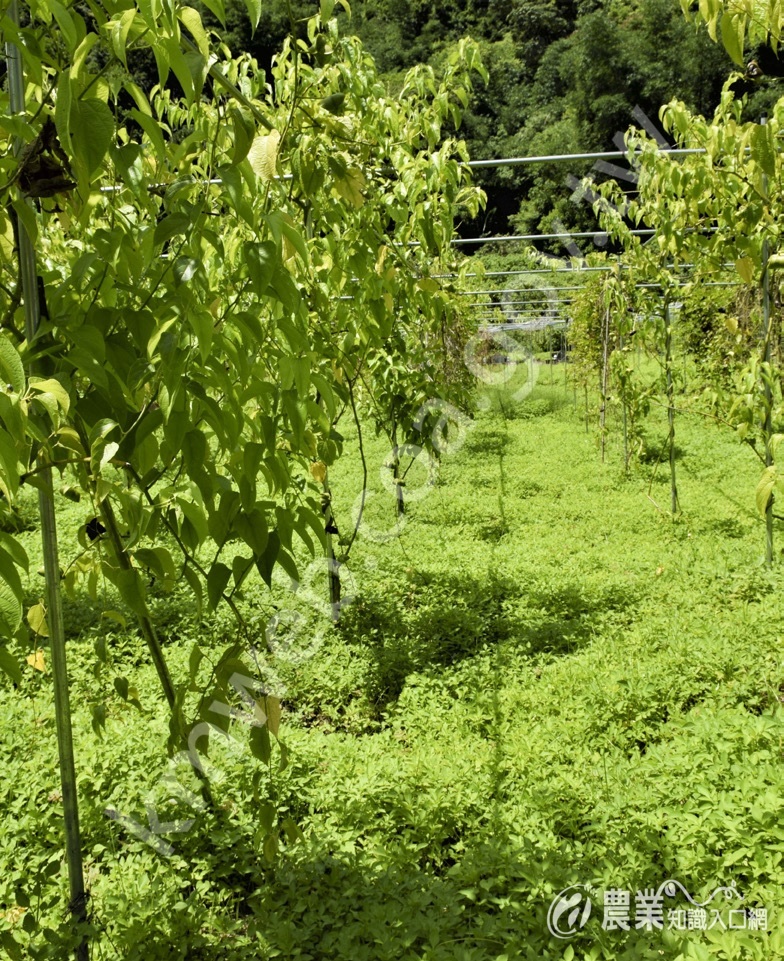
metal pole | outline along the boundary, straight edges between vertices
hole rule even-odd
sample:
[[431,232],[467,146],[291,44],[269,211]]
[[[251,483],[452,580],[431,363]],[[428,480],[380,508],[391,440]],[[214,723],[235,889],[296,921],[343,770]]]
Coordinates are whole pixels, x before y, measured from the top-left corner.
[[[88,961],[88,945],[85,932],[87,917],[80,832],[64,628],[60,589],[61,577],[51,467],[40,470],[39,507],[47,599],[47,620],[51,651],[56,724],[63,804],[66,860],[68,865],[70,899],[69,908],[74,922],[82,931],[75,952],[76,961]],[[40,321],[40,313],[35,252],[23,222],[19,218],[18,237],[22,293],[25,319],[25,335],[28,346],[32,344]],[[17,115],[25,112],[25,90],[21,56],[15,44],[6,42],[6,56],[11,110]],[[18,27],[19,15],[17,0],[12,0],[8,9],[9,19]],[[43,455],[39,455],[39,467],[45,463]],[[16,142],[16,153],[21,149],[21,143]]]
[[[774,463],[771,448],[772,426],[772,395],[770,379],[770,362],[771,358],[770,341],[770,294],[769,271],[769,242],[766,236],[762,246],[763,339],[763,356],[765,413],[763,431],[765,447],[765,463],[768,468]],[[773,566],[773,496],[769,496],[765,511],[766,533],[766,550],[765,557],[767,566]],[[768,176],[763,173],[762,178],[763,195],[767,198],[768,190]],[[763,115],[760,121],[761,126],[767,125],[767,117]]]
[[610,309],[608,305],[605,310],[604,324],[602,329],[603,347],[603,357],[601,379],[600,385],[601,389],[600,430],[601,452],[601,459],[603,464],[605,460],[606,438],[605,428],[606,420],[608,370],[609,335],[610,321]]
[[665,300],[665,361],[669,432],[668,436],[669,458],[671,481],[671,512],[674,516],[678,510],[678,499],[676,479],[675,454],[674,400],[673,391],[672,366],[671,318],[669,301]]
[[[568,232],[544,234],[505,235],[485,237],[467,238],[456,238],[450,242],[452,246],[506,242],[548,240],[567,240],[575,238],[584,238],[607,237],[607,232],[599,230],[594,231]],[[628,233],[635,236],[653,236],[656,231],[652,229],[632,229]],[[411,247],[420,247],[422,242],[411,242],[407,245]]]
[[[624,391],[624,395],[622,399],[622,424],[623,434],[624,456],[624,469],[628,474],[629,462],[628,439],[627,410],[626,391]],[[619,350],[622,354],[624,346],[623,334],[619,332]]]
[[[474,169],[491,167],[514,166],[541,163],[592,160],[619,159],[628,159],[629,153],[625,151],[608,151],[571,154],[562,154],[508,158],[501,158],[469,161],[463,165]],[[685,155],[702,154],[706,152],[704,148],[665,148],[659,150],[659,153],[681,156]]]
[[[494,277],[517,276],[533,274],[558,274],[562,273],[577,274],[596,272],[608,272],[614,268],[607,266],[565,266],[557,267],[545,267],[514,270],[475,272],[468,272],[462,275],[466,277]],[[666,264],[667,269],[692,269],[698,265],[690,263],[682,264]],[[454,273],[432,274],[435,279],[455,278],[461,275]],[[729,269],[734,268],[734,263],[722,263],[720,267]],[[563,263],[559,259],[557,263]]]

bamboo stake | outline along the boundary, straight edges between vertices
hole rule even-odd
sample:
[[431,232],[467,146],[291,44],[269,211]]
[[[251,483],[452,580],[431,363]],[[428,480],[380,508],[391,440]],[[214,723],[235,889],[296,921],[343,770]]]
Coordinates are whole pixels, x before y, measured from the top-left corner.
[[[38,495],[47,600],[47,623],[50,641],[56,726],[63,806],[66,862],[68,867],[70,900],[68,906],[75,929],[81,929],[75,951],[76,961],[88,961],[88,944],[85,931],[87,919],[87,897],[84,882],[78,803],[64,628],[60,586],[61,577],[51,467],[45,466],[44,454],[39,454],[40,480]],[[35,251],[24,224],[20,222],[17,231],[25,321],[25,336],[28,344],[32,343],[40,323],[40,312]],[[11,107],[13,113],[22,114],[25,110],[25,91],[21,57],[14,43],[6,42],[6,56]],[[18,27],[19,15],[17,0],[12,0],[8,10],[9,19]],[[17,141],[15,146],[17,155],[22,145]]]
[[588,390],[587,379],[584,385],[584,392],[585,414],[585,427],[586,433],[589,433],[589,409],[588,394]]
[[601,381],[601,398],[600,421],[601,449],[601,458],[603,464],[605,459],[605,452],[606,440],[605,433],[607,393],[608,354],[609,334],[609,322],[610,310],[608,306],[605,311],[604,323],[602,331],[603,339],[603,357]]
[[[140,602],[144,612],[140,609],[137,613],[137,619],[158,675],[170,710],[174,712],[176,704],[176,693],[157,633],[144,603]],[[126,571],[134,571],[133,566],[120,536],[112,505],[107,497],[100,504],[101,515],[119,567]]]
[[325,533],[325,553],[328,569],[328,580],[331,615],[333,623],[338,623],[340,618],[341,596],[341,585],[339,573],[339,562],[334,553],[333,535],[339,535],[339,531],[335,523],[332,508],[332,496],[326,474],[323,482],[322,509],[324,515]]
[[665,301],[665,362],[669,433],[668,438],[671,485],[671,512],[674,516],[678,511],[678,501],[675,460],[674,391],[672,373],[672,333],[669,301]]
[[[623,435],[624,457],[624,468],[626,473],[628,473],[629,467],[628,432],[627,419],[627,402],[626,391],[624,389],[622,399],[622,419]],[[622,353],[624,344],[623,339],[623,335],[619,333],[619,349]]]
[[392,460],[392,466],[393,480],[395,488],[396,510],[398,519],[405,514],[405,506],[403,490],[404,481],[400,474],[400,461],[397,440],[397,425],[395,424],[393,428],[391,437],[393,449]]

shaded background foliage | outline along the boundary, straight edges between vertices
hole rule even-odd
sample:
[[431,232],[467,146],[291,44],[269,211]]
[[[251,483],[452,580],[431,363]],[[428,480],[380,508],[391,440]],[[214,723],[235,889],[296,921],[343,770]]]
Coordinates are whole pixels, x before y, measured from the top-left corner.
[[[479,42],[490,77],[486,87],[477,89],[462,128],[472,159],[607,150],[632,121],[635,106],[656,122],[660,106],[676,96],[697,112],[712,113],[731,64],[724,50],[708,38],[706,31],[686,22],[675,0],[589,0],[582,2],[523,0],[452,0],[443,4],[426,0],[354,0],[351,21],[343,14],[343,29],[358,34],[393,91],[404,70],[421,61],[438,66],[450,46],[467,33]],[[571,229],[594,229],[595,222],[588,206],[572,202],[563,164],[481,170],[477,178],[488,194],[488,207],[476,220],[462,225],[464,236],[552,230],[558,220]],[[263,5],[259,27],[252,32],[240,0],[227,2],[228,30],[221,33],[233,51],[249,51],[266,70],[290,29],[304,29],[303,21],[319,6],[315,0],[271,0]],[[766,75],[761,85],[739,84],[738,94],[751,93],[748,110],[755,117],[774,99],[779,63],[773,53],[761,51],[757,57]],[[590,163],[573,164],[567,172],[578,179],[589,171]]]

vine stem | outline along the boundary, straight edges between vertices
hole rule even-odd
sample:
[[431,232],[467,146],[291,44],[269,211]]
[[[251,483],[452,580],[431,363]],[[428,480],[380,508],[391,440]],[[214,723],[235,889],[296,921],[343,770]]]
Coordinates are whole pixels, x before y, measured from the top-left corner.
[[[69,879],[69,910],[78,933],[75,950],[76,961],[88,961],[88,943],[86,933],[88,895],[85,890],[72,727],[63,612],[61,600],[59,554],[51,466],[46,464],[43,453],[39,453],[40,486],[38,495],[47,602],[47,617],[52,663],[55,715],[63,806],[66,857]],[[40,311],[35,250],[24,224],[19,221],[17,236],[25,320],[25,338],[31,344],[40,324]],[[21,55],[15,44],[7,42],[6,57],[12,112],[20,114],[25,111],[25,89]],[[17,0],[11,0],[8,11],[9,18],[18,28],[19,18]],[[19,152],[22,146],[17,138],[15,149]]]
[[[176,542],[181,551],[185,564],[189,563],[206,581],[208,575],[207,571],[186,547],[178,532],[165,515],[161,514],[161,519],[164,525]],[[233,599],[232,595],[224,591],[221,596],[231,609],[238,623],[248,639],[250,639],[250,631],[246,622]],[[144,486],[138,473],[130,462],[123,462],[122,466],[133,476],[149,505],[154,508],[158,507],[150,494],[148,488]]]
[[[187,745],[187,731],[183,730],[181,725],[176,692],[157,632],[143,597],[139,593],[138,608],[134,612],[161,684],[171,715],[172,731],[177,733]],[[138,571],[133,565],[120,535],[112,503],[107,495],[98,506],[118,566],[124,571],[136,573],[138,579]],[[214,801],[207,776],[199,766],[193,764],[194,774],[200,782],[203,799],[210,808],[214,808]],[[77,424],[76,428],[84,449],[89,451],[89,441],[83,424]],[[93,497],[97,494],[93,485]]]

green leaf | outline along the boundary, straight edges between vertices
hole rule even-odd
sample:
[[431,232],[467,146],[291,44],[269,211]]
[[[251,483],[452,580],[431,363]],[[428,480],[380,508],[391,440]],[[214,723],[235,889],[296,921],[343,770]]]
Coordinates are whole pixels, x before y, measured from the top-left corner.
[[244,247],[244,257],[248,270],[253,292],[260,296],[266,293],[278,263],[278,253],[275,244],[271,241],[264,241],[259,243],[253,242],[247,243]]
[[76,24],[69,11],[66,10],[58,0],[49,0],[49,6],[56,20],[62,36],[67,46],[69,55],[72,56],[79,42],[79,38]]
[[218,560],[211,568],[208,574],[207,579],[208,600],[211,608],[216,608],[231,577],[231,569]]
[[249,744],[252,755],[265,764],[268,764],[271,758],[271,744],[269,731],[266,726],[253,726],[250,731],[249,740]]
[[92,727],[95,734],[100,738],[102,737],[102,733],[105,729],[106,717],[106,707],[103,702],[92,707]]
[[161,14],[161,0],[139,0],[138,7],[148,27],[153,31],[157,31],[157,21]]
[[184,496],[179,496],[177,501],[184,515],[194,528],[199,543],[201,543],[208,537],[207,519],[203,507]]
[[114,53],[127,69],[126,49],[127,43],[127,38],[136,16],[137,11],[135,7],[124,11],[118,20],[111,22],[111,40]]
[[154,234],[154,244],[157,246],[163,244],[176,235],[185,234],[189,231],[192,225],[191,218],[182,212],[175,212],[163,218],[156,226]]
[[278,852],[278,837],[277,832],[269,834],[265,837],[262,848],[265,860],[269,863],[274,863],[277,858]]
[[[120,626],[123,630],[127,630],[128,624],[127,619],[120,612],[112,610],[105,610],[101,612],[101,618],[112,621]],[[103,638],[99,638],[96,642],[96,650],[98,653],[98,646],[99,641],[104,642],[103,650],[103,656],[99,653],[99,658],[106,663],[105,643]]]
[[266,550],[268,539],[267,518],[263,511],[255,509],[249,513],[239,513],[234,520],[234,526],[240,536],[251,549],[256,557],[262,556]]
[[0,430],[0,488],[7,500],[12,501],[19,489],[19,468],[17,448],[9,434],[4,430]]
[[255,34],[255,30],[258,25],[260,18],[262,9],[261,4],[261,0],[244,0],[246,9],[250,20],[252,31],[252,35]]
[[189,6],[179,7],[177,13],[178,17],[191,34],[202,56],[206,58],[210,56],[210,47],[209,40],[198,11]]
[[216,16],[224,27],[226,23],[226,15],[223,0],[203,0],[205,6]]
[[70,128],[75,160],[83,166],[86,176],[90,177],[101,164],[108,151],[114,137],[115,129],[115,121],[111,109],[101,101],[93,99],[73,101],[71,109]]
[[171,580],[175,579],[176,574],[173,560],[169,551],[163,547],[137,549],[133,552],[133,556],[138,563],[149,570],[157,577]]
[[255,127],[248,121],[240,110],[236,107],[232,107],[230,111],[232,119],[232,124],[234,147],[232,157],[232,166],[236,166],[244,160],[247,156],[255,135]]
[[191,650],[189,657],[189,678],[193,683],[197,676],[199,668],[204,658],[204,655],[197,641],[195,642]]
[[756,489],[756,506],[761,516],[765,516],[769,504],[774,490],[777,486],[778,477],[776,465],[771,465],[764,470]]
[[257,817],[262,830],[267,834],[272,831],[276,821],[277,813],[275,805],[268,801],[260,803],[257,809]]
[[124,570],[110,567],[104,563],[103,568],[106,575],[117,587],[123,600],[134,613],[143,616],[147,615],[145,586],[136,569]]
[[197,572],[187,563],[183,571],[183,576],[190,586],[195,598],[197,609],[197,617],[201,618],[203,602],[203,589],[201,581]]
[[722,42],[729,55],[736,64],[743,66],[744,62],[743,51],[745,27],[745,17],[730,15],[726,9],[721,18],[720,26]]
[[52,379],[40,379],[36,378],[30,380],[29,385],[30,389],[49,395],[63,411],[66,415],[70,407],[70,397],[67,391],[58,380]]
[[11,390],[19,395],[23,394],[25,389],[25,378],[23,364],[17,349],[6,336],[0,336],[0,377],[2,381],[0,389],[5,390]]
[[302,831],[293,819],[288,817],[281,821],[281,826],[286,836],[287,841],[291,844],[305,839]]
[[[16,657],[4,646],[0,646],[0,670],[4,671],[9,678],[16,684],[21,683],[22,677],[21,667]],[[2,597],[0,594],[0,605],[2,602]]]
[[[0,532],[0,550],[5,551],[10,557],[11,563],[21,568],[26,572],[29,572],[29,558],[23,546],[14,538],[11,535],[4,532]],[[3,566],[0,563],[0,572]],[[22,596],[20,585],[20,597]]]
[[7,638],[13,635],[20,626],[22,619],[22,602],[24,594],[20,577],[13,556],[0,548],[0,633]]
[[342,113],[346,97],[345,93],[338,92],[328,96],[321,101],[321,106],[330,113],[337,115]]
[[149,139],[152,145],[159,163],[164,164],[166,160],[166,148],[162,131],[160,125],[151,117],[137,109],[132,109],[130,112],[131,117],[137,122]]
[[751,157],[769,177],[774,177],[776,173],[776,147],[774,143],[773,128],[767,124],[758,124],[753,127],[750,140]]
[[269,533],[267,544],[263,553],[256,561],[257,568],[262,578],[267,585],[271,588],[271,582],[272,572],[280,550],[280,540],[276,530],[274,530]]
[[295,583],[299,581],[299,573],[294,558],[285,550],[281,548],[278,553],[277,562]]
[[211,350],[213,337],[215,332],[215,322],[213,317],[209,310],[203,309],[199,309],[195,306],[188,311],[188,319],[196,337],[202,362],[206,362]]
[[[78,80],[85,62],[94,45],[98,42],[99,38],[98,34],[91,31],[85,35],[74,54],[71,66],[71,75],[74,80]],[[83,104],[90,101],[85,100],[81,101],[73,101],[72,109],[79,103]]]
[[18,218],[19,221],[31,242],[35,248],[38,236],[38,221],[34,210],[30,204],[20,197],[15,197],[11,205]]

